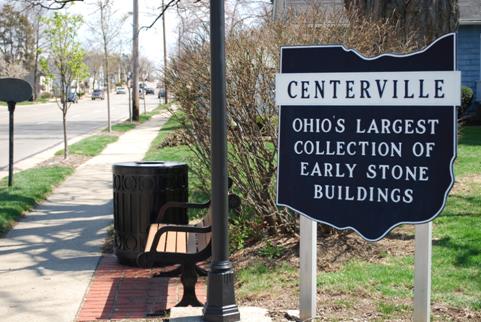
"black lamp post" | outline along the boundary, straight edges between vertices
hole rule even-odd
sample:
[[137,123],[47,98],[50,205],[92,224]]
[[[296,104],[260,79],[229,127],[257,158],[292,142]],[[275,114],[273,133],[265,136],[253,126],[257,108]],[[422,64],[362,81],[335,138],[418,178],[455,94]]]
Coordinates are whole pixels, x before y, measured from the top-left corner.
[[224,0],[210,0],[211,68],[211,136],[212,184],[211,203],[213,220],[212,225],[212,261],[210,271],[208,275],[207,298],[203,313],[204,320],[210,322],[229,322],[240,321],[240,313],[235,302],[234,287],[234,275],[228,252],[228,194],[227,161],[227,133],[225,108],[226,104],[225,87],[225,57],[224,42],[225,34],[224,11]]

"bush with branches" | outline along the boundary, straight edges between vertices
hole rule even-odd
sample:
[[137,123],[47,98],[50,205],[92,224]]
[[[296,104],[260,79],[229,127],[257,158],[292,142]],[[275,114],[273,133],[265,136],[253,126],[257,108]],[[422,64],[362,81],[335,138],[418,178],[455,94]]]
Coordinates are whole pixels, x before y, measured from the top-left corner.
[[[258,23],[256,28],[244,28],[230,31],[226,41],[226,61],[229,174],[243,200],[242,217],[236,217],[232,236],[237,248],[242,247],[246,241],[258,240],[263,236],[277,234],[292,234],[296,232],[296,218],[286,210],[276,206],[275,191],[277,164],[277,152],[278,109],[274,101],[274,76],[279,70],[280,47],[285,45],[342,44],[348,48],[353,48],[367,56],[372,56],[387,52],[406,53],[419,46],[411,40],[398,36],[401,31],[398,25],[390,21],[369,21],[355,14],[343,12],[329,13],[315,8],[301,13],[291,14],[283,20],[273,21],[268,17]],[[200,181],[200,188],[205,189],[210,186],[210,59],[208,37],[198,37],[185,43],[178,56],[172,60],[166,73],[168,85],[173,91],[183,115],[185,141],[194,154],[191,165]]]

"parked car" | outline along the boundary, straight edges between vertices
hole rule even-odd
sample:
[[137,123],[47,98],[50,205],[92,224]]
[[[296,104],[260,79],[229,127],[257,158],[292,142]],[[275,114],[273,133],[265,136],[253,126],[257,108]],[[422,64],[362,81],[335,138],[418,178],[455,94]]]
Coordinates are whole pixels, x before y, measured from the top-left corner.
[[95,89],[92,93],[91,98],[93,100],[99,99],[103,100],[104,99],[104,95],[103,91],[99,89]]
[[139,88],[139,97],[140,99],[144,99],[145,95],[145,91],[141,88]]
[[165,97],[165,90],[162,88],[160,88],[158,93],[158,97],[159,99]]
[[153,95],[155,94],[155,93],[153,88],[151,87],[149,87],[145,86],[144,88],[145,94],[150,95],[148,94]]
[[79,103],[78,102],[78,97],[76,93],[74,92],[70,92],[67,97],[67,102]]
[[126,94],[126,89],[124,87],[118,86],[120,87],[116,87],[116,94]]

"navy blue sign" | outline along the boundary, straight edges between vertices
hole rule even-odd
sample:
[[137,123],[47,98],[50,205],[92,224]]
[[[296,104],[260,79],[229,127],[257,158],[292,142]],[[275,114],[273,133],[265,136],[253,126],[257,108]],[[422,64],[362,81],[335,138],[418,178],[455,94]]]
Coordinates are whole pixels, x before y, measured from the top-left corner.
[[456,154],[456,105],[460,105],[460,73],[455,71],[455,34],[449,34],[439,39],[422,51],[407,55],[386,54],[373,58],[366,58],[354,51],[338,46],[283,47],[281,51],[281,73],[276,76],[276,102],[280,107],[279,146],[277,204],[288,207],[311,218],[339,229],[352,228],[366,240],[375,241],[382,238],[397,225],[405,223],[417,224],[433,220],[442,210],[454,181],[453,165]]

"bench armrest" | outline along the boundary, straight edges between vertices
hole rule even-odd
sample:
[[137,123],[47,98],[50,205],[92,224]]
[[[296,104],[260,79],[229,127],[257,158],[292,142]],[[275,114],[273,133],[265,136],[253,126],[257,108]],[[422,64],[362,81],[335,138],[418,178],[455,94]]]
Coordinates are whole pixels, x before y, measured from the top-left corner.
[[[210,200],[204,203],[193,203],[181,202],[171,201],[164,204],[160,209],[157,217],[155,223],[161,223],[164,217],[167,210],[171,208],[200,209],[204,209],[210,207]],[[229,210],[236,209],[240,207],[241,201],[237,195],[233,194],[228,194],[228,206]]]
[[171,208],[182,208],[189,209],[187,208],[196,209],[201,209],[208,208],[210,204],[210,200],[204,203],[195,203],[181,202],[172,201],[165,203],[159,210],[158,215],[155,222],[160,224],[164,217],[167,210]]

